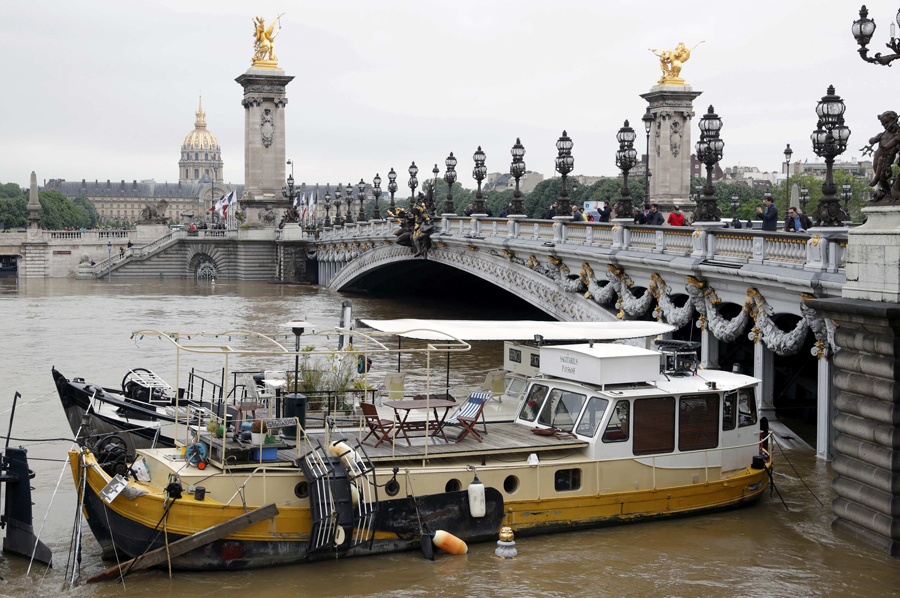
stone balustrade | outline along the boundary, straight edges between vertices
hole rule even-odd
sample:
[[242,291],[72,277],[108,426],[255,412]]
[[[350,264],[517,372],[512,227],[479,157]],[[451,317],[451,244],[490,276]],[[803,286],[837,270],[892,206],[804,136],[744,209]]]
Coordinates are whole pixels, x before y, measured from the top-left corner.
[[[728,264],[757,264],[825,272],[837,272],[844,270],[844,257],[847,241],[846,230],[820,237],[815,230],[810,233],[788,233],[718,227],[704,228],[637,225],[629,223],[598,223],[515,218],[509,219],[450,216],[441,219],[438,233],[434,236],[453,236],[471,238],[497,238],[522,241],[535,241],[541,244],[567,245],[693,257]],[[370,237],[390,237],[398,225],[393,221],[373,221],[323,229],[318,241],[358,239]]]

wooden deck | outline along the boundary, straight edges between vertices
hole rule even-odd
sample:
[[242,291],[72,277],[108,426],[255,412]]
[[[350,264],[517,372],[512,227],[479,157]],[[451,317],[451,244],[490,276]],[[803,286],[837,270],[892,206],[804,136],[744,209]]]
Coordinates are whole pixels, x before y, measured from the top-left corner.
[[[429,444],[427,456],[428,460],[516,453],[538,453],[552,451],[577,449],[587,446],[588,442],[574,437],[558,439],[553,436],[539,436],[532,433],[529,428],[511,423],[487,423],[488,432],[484,435],[481,423],[477,428],[484,441],[480,443],[470,435],[458,443],[454,442],[458,428],[445,428],[450,442],[446,444],[442,438],[433,438]],[[373,437],[369,438],[363,446],[369,458],[375,463],[379,462],[403,460],[418,460],[425,457],[425,438],[421,436],[410,437],[414,444],[410,447],[401,435],[394,442],[393,446],[386,441],[375,448]],[[317,432],[310,432],[309,436],[311,441],[315,439],[325,444],[324,435]],[[339,433],[331,436],[332,440],[345,437],[350,438],[356,435]]]

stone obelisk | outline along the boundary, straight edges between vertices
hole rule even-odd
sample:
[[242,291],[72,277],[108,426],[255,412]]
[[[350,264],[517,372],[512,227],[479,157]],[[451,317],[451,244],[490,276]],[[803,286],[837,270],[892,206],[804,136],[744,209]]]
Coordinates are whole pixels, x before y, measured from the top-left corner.
[[41,205],[39,199],[36,173],[32,171],[30,179],[30,185],[27,206],[26,206],[28,214],[27,219],[28,224],[27,231],[27,237],[29,241],[33,241],[42,240],[41,235],[40,223],[41,219],[40,215],[41,209]]
[[648,164],[651,173],[648,203],[656,203],[665,216],[677,206],[684,210],[686,219],[693,213],[694,202],[691,198],[690,177],[690,158],[692,150],[690,125],[693,115],[693,100],[702,93],[691,88],[680,75],[682,64],[690,58],[690,51],[681,43],[673,50],[652,50],[659,57],[663,75],[650,92],[641,95],[649,104],[649,109],[654,118],[651,131]]
[[287,102],[285,87],[294,78],[284,74],[274,53],[274,40],[278,33],[274,28],[277,22],[280,31],[280,15],[266,29],[263,19],[255,18],[256,38],[251,68],[235,79],[244,89],[242,104],[245,109],[245,187],[243,196],[240,201],[244,222],[254,228],[278,226],[285,208],[290,208],[290,201],[282,196],[281,189],[285,181],[285,118],[284,113]]

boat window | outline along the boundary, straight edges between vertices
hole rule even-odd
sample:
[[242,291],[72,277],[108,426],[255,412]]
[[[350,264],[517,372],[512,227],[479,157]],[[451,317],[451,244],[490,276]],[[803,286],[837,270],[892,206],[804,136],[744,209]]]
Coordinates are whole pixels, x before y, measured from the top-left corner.
[[540,413],[538,421],[541,424],[565,430],[571,431],[586,399],[586,395],[559,389],[553,389],[543,409]]
[[617,403],[602,438],[604,443],[628,441],[629,436],[629,401],[623,400]]
[[549,389],[546,385],[535,384],[531,388],[519,414],[519,418],[530,422],[534,421],[543,404],[544,400],[548,393]]
[[735,391],[726,393],[724,398],[723,407],[723,416],[722,427],[723,431],[732,430],[736,428],[737,398],[738,393]]
[[603,418],[609,402],[607,399],[596,397],[591,397],[575,431],[577,434],[590,437],[594,436]]
[[640,455],[671,452],[674,450],[675,436],[675,397],[661,397],[656,398],[639,399],[634,401],[634,427],[633,450],[634,455]]
[[757,416],[755,395],[753,387],[740,389],[738,392],[739,396],[738,405],[739,427],[745,427],[757,424]]
[[513,377],[507,377],[505,382],[506,384],[505,393],[508,397],[515,398],[520,396],[525,388],[526,380],[521,378]]
[[718,445],[718,410],[719,394],[708,394],[706,395],[682,396],[679,400],[679,451],[687,451],[714,448]]
[[557,470],[554,477],[554,486],[556,491],[572,491],[579,490],[581,486],[581,469],[573,469]]

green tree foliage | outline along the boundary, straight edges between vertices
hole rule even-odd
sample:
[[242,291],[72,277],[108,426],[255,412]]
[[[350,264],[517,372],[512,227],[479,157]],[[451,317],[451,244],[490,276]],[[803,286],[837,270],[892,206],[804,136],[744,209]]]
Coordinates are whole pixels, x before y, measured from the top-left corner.
[[[867,198],[871,188],[864,178],[857,177],[846,171],[835,171],[834,176],[837,191],[836,195],[840,198],[843,184],[850,183],[852,197],[849,203],[849,211],[852,220],[860,223],[863,219],[862,208],[867,206]],[[790,182],[791,189],[795,185],[799,188],[806,187],[809,191],[810,200],[806,207],[806,214],[810,215],[814,213],[823,194],[822,192],[823,180],[814,178],[807,174],[791,175]],[[789,202],[785,200],[785,182],[781,182],[773,193],[780,215],[785,213],[789,203],[794,207],[801,208],[799,200]],[[843,208],[843,200],[839,203]]]
[[91,206],[90,211],[84,207],[84,203],[91,204],[86,198],[79,198],[82,202],[71,201],[57,191],[39,192],[39,197],[41,205],[41,227],[46,229],[81,228],[95,227],[99,220],[95,209]]
[[0,197],[0,230],[19,228],[24,228],[27,224],[27,197],[21,194],[16,197]]
[[100,216],[92,202],[86,196],[80,196],[73,199],[72,203],[83,211],[89,221],[88,227],[97,227],[100,222]]
[[0,198],[18,198],[24,194],[24,190],[20,188],[18,184],[13,183],[9,183],[5,184],[0,183]]

